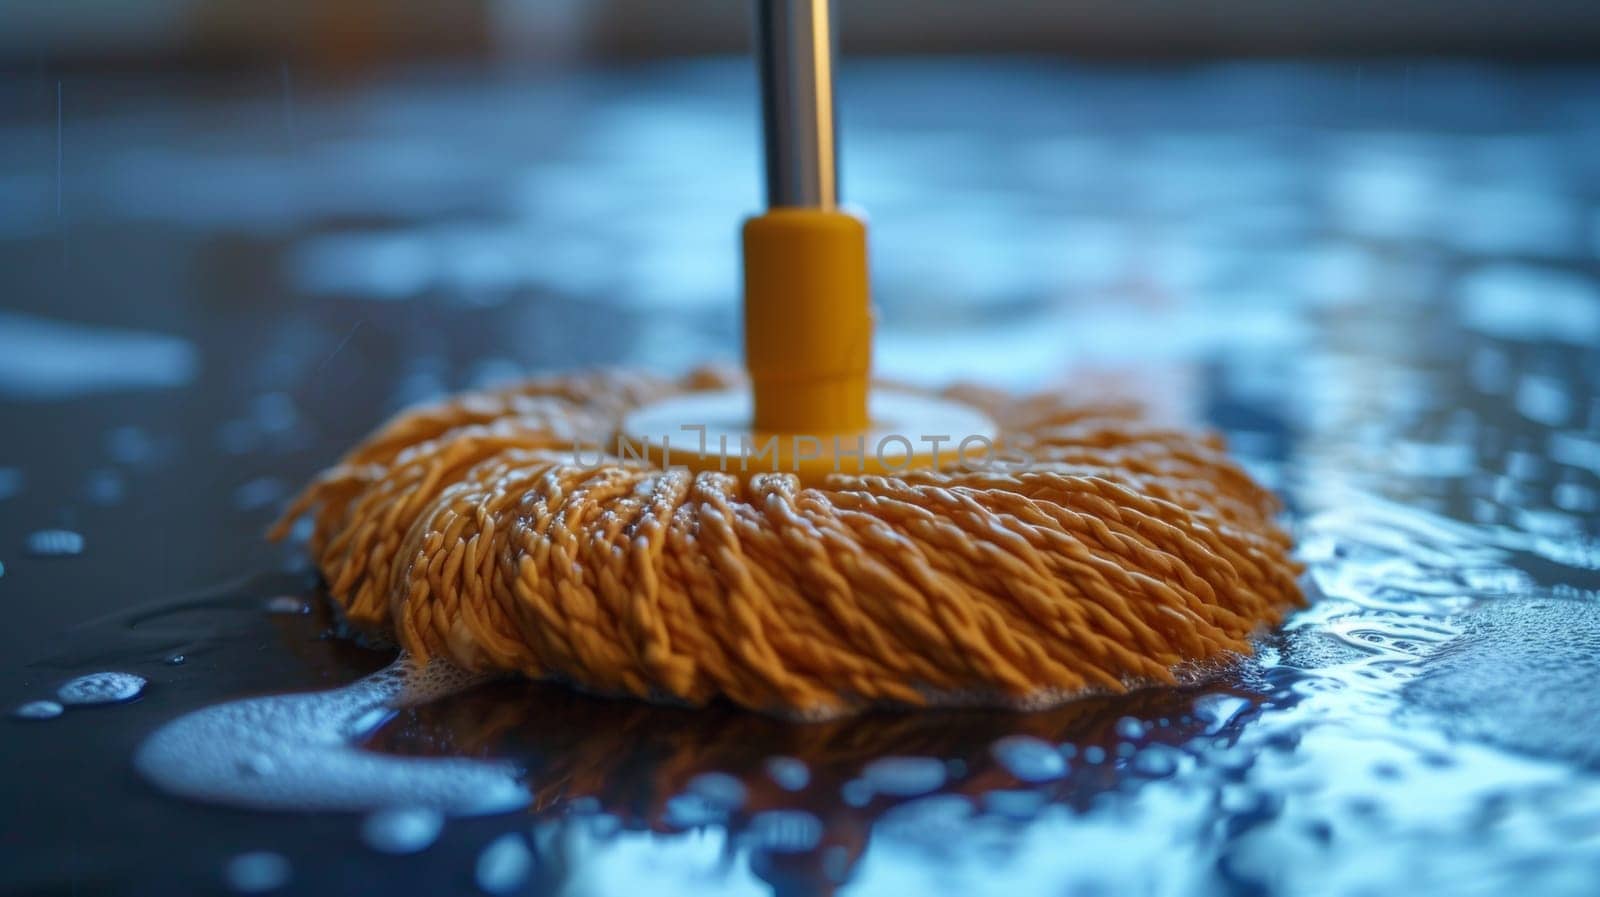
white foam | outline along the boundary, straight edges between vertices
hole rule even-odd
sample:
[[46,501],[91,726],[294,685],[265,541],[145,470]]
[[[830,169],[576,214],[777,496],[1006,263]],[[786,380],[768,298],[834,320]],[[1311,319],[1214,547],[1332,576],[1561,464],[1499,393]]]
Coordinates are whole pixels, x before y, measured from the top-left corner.
[[131,700],[141,695],[148,682],[144,677],[125,672],[100,672],[77,677],[63,684],[57,691],[57,698],[63,705],[91,705],[117,703]]
[[210,803],[265,810],[364,812],[399,806],[434,810],[449,815],[481,815],[525,808],[531,797],[511,764],[459,758],[416,758],[385,755],[359,749],[355,742],[379,726],[396,709],[420,704],[463,690],[481,678],[437,661],[420,668],[403,655],[392,666],[347,686],[326,692],[272,696],[230,702],[187,714],[157,730],[140,746],[134,766],[150,783],[179,796]]

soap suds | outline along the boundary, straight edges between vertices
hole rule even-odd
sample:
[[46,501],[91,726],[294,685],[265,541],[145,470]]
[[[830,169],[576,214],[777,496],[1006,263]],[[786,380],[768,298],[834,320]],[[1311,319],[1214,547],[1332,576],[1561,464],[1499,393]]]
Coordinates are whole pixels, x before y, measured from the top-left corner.
[[170,793],[199,801],[262,810],[366,812],[398,806],[435,810],[448,815],[471,816],[513,811],[528,805],[530,797],[513,765],[468,759],[398,757],[361,750],[356,743],[379,726],[395,711],[456,693],[482,681],[480,677],[436,661],[420,669],[404,655],[392,665],[351,685],[325,692],[271,696],[230,702],[186,714],[156,731],[138,749],[134,765],[149,782]]

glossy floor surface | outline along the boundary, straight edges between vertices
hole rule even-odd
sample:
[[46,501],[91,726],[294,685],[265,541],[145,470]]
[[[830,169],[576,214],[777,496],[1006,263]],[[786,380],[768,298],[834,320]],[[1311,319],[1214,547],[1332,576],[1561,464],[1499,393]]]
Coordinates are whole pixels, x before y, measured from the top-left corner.
[[530,811],[446,821],[432,846],[398,857],[370,845],[431,842],[428,819],[247,811],[169,798],[135,776],[131,758],[144,737],[183,712],[247,695],[344,685],[391,658],[336,638],[298,547],[263,543],[261,533],[292,489],[396,408],[444,392],[537,371],[615,363],[670,369],[737,357],[737,221],[759,204],[754,93],[746,64],[731,60],[609,72],[510,75],[416,74],[367,85],[312,88],[289,67],[226,83],[18,73],[0,89],[0,706],[50,699],[74,675],[117,670],[149,680],[136,700],[2,724],[0,890],[141,893],[279,888],[291,893],[812,894],[1594,894],[1600,881],[1600,72],[1447,64],[1213,65],[1152,71],[992,61],[865,63],[843,74],[844,183],[849,200],[871,210],[883,372],[928,383],[971,378],[1017,387],[1128,391],[1227,432],[1238,455],[1288,501],[1313,602],[1246,662],[1195,687],[1088,700],[1045,713],[892,713],[816,726],[791,725],[721,707],[699,712],[580,697],[554,685],[502,682],[395,714],[365,742],[375,752],[493,758],[517,764],[535,801]]

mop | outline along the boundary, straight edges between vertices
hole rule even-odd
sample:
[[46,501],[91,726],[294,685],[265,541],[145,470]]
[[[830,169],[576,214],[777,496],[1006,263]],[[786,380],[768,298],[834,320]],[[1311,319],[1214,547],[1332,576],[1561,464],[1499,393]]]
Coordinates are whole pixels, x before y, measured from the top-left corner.
[[288,510],[274,534],[311,515],[311,552],[350,624],[387,635],[420,661],[440,656],[463,668],[564,681],[586,691],[699,706],[721,698],[758,711],[805,719],[833,718],[874,706],[985,705],[1027,709],[1179,678],[1250,652],[1250,637],[1302,602],[1289,537],[1276,523],[1277,501],[1228,458],[1218,437],[1161,427],[1128,406],[1056,392],[1017,396],[971,386],[922,391],[873,381],[865,223],[839,206],[833,116],[833,26],[828,0],[759,0],[757,14],[769,209],[743,225],[745,371],[702,369],[680,378],[611,370],[542,378],[403,412],[314,481]]

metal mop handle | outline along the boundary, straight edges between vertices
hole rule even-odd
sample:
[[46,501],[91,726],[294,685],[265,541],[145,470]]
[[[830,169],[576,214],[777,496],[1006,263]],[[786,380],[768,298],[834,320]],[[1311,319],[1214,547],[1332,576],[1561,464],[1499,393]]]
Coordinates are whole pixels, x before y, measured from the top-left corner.
[[838,209],[833,83],[834,35],[831,0],[755,0],[765,142],[768,211],[746,221],[743,229],[745,358],[753,399],[752,430],[769,434],[802,434],[820,440],[822,434],[857,433],[869,425],[868,396],[872,328],[867,263],[867,236],[864,222]]
[[833,80],[835,34],[832,0],[756,0],[756,42],[762,97],[768,207],[833,209],[838,202]]

